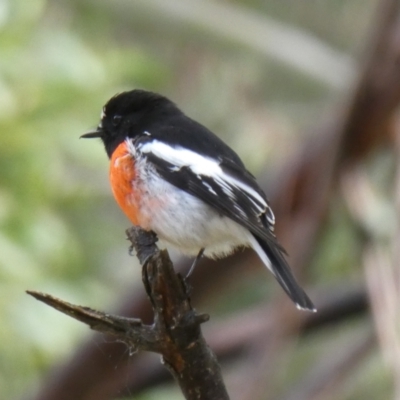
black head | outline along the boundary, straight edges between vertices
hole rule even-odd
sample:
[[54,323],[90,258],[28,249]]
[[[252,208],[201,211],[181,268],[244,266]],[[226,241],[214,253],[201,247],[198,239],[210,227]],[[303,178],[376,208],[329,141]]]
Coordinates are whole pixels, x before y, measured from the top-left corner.
[[155,93],[142,90],[133,90],[118,94],[111,98],[103,108],[100,122],[96,130],[82,135],[81,138],[101,138],[105,146],[106,151],[109,157],[110,157],[117,146],[128,137],[133,138],[142,133],[157,119],[158,120],[180,112],[173,102],[161,95]]

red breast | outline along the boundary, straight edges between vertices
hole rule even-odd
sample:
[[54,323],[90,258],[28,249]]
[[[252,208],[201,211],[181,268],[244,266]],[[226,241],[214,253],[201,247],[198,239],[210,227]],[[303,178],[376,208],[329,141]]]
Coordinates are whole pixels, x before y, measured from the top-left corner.
[[129,152],[126,143],[122,142],[113,153],[110,162],[110,168],[109,175],[112,191],[115,198],[120,207],[134,225],[139,225],[139,212],[140,198],[139,194],[135,189],[135,182],[137,175],[135,168],[135,160]]

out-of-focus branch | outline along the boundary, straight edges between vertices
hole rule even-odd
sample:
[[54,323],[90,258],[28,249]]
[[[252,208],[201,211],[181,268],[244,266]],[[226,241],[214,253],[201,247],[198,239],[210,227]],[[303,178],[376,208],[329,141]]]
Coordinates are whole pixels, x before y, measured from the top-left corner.
[[[368,49],[368,58],[357,84],[341,110],[336,115],[334,122],[325,127],[325,134],[329,138],[313,145],[313,149],[307,148],[303,157],[298,163],[297,168],[291,165],[292,174],[288,174],[288,179],[283,185],[288,184],[284,191],[286,195],[276,210],[279,217],[283,216],[284,232],[287,238],[283,243],[289,243],[289,253],[294,256],[296,266],[302,269],[309,263],[316,242],[338,180],[344,166],[359,160],[390,136],[389,127],[400,101],[400,71],[397,60],[400,59],[400,3],[396,0],[385,0],[380,3],[379,18],[373,40]],[[262,388],[258,383],[267,381],[266,386],[271,387],[274,374],[265,372],[270,364],[274,364],[279,352],[287,348],[287,340],[277,341],[272,351],[270,346],[266,343],[264,354],[259,344],[255,343],[254,347],[259,349],[255,352],[253,372],[247,375],[253,381],[248,383],[248,390],[236,399],[242,400],[263,398]],[[299,328],[299,318],[291,309],[283,308],[281,314],[285,313],[285,320],[290,322],[276,324],[275,337],[283,338],[292,331]]]
[[350,371],[360,363],[369,353],[375,342],[375,336],[371,329],[370,331],[362,334],[357,333],[356,337],[343,345],[340,349],[336,348],[328,355],[324,354],[322,358],[301,382],[290,389],[290,393],[283,397],[284,400],[330,400],[337,399],[342,387],[341,382],[349,377]]
[[134,350],[144,350],[158,353],[162,355],[164,365],[168,368],[179,384],[186,399],[192,400],[229,399],[223,382],[220,368],[215,356],[206,343],[201,333],[200,324],[208,320],[208,316],[203,314],[197,314],[191,306],[185,283],[175,272],[172,264],[166,251],[159,251],[155,244],[154,236],[138,228],[133,228],[128,231],[128,236],[136,250],[140,261],[143,267],[143,281],[152,304],[155,316],[153,325],[144,325],[140,320],[114,316],[71,304],[46,294],[35,292],[27,292],[37,299],[58,310],[88,325],[94,330],[111,335],[125,343]]
[[[276,325],[280,322],[274,313],[274,303],[268,307],[262,306],[239,313],[225,320],[215,324],[210,324],[205,328],[204,332],[209,344],[218,354],[219,358],[224,357],[228,357],[244,349],[258,337],[268,338]],[[301,334],[306,334],[327,325],[345,321],[345,320],[368,310],[367,296],[365,288],[352,285],[345,286],[341,284],[341,287],[335,287],[330,290],[319,303],[319,308],[317,313],[299,313],[299,317],[298,326]],[[227,338],[226,332],[231,332]],[[320,299],[317,295],[316,300]]]
[[383,247],[376,244],[367,247],[364,252],[364,265],[367,281],[368,290],[371,301],[371,306],[375,323],[375,327],[379,341],[380,346],[385,360],[392,372],[395,394],[394,398],[399,398],[400,392],[400,345],[399,330],[400,314],[399,310],[400,298],[400,289],[398,268],[398,264],[394,264],[392,260]]
[[349,117],[344,120],[343,128],[346,132],[345,139],[342,146],[342,154],[341,161],[345,163],[359,161],[367,154],[384,142],[388,143],[392,131],[390,127],[393,121],[394,115],[400,103],[400,70],[399,66],[400,52],[400,3],[395,0],[384,0],[379,3],[375,28],[370,35],[370,41],[359,79],[352,99],[348,104],[348,112]]
[[119,24],[123,20],[130,28],[136,19],[152,21],[157,20],[158,29],[162,29],[165,34],[175,33],[179,36],[191,36],[193,40],[203,41],[210,37],[213,44],[218,45],[221,41],[226,48],[226,44],[241,45],[248,51],[252,51],[269,59],[275,59],[289,67],[297,70],[326,85],[336,88],[344,88],[354,77],[354,65],[351,57],[334,49],[311,34],[298,28],[276,21],[239,4],[235,3],[224,3],[207,0],[199,2],[188,2],[184,0],[171,0],[167,2],[160,0],[137,0],[133,2],[124,0],[114,3],[86,0],[97,7],[105,7],[107,11],[118,18]]
[[398,398],[400,394],[400,347],[399,332],[398,328],[400,320],[399,306],[400,302],[400,275],[398,269],[400,259],[399,254],[400,227],[398,219],[400,212],[400,165],[399,161],[400,149],[400,136],[397,125],[393,124],[392,128],[396,129],[395,142],[393,158],[396,162],[396,173],[394,177],[394,204],[376,191],[369,176],[361,171],[359,167],[354,167],[347,172],[342,181],[342,189],[349,211],[364,239],[363,261],[371,307],[379,343],[386,361],[392,370],[394,386],[396,392],[394,397]]

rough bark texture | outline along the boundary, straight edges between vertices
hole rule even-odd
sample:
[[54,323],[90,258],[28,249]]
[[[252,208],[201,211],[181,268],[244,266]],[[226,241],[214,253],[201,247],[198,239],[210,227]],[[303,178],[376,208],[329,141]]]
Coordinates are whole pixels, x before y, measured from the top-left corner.
[[208,346],[202,335],[200,325],[210,318],[205,314],[199,314],[191,307],[187,284],[181,277],[175,273],[172,263],[166,251],[160,251],[155,244],[156,238],[154,234],[146,232],[138,228],[132,228],[127,231],[128,237],[136,251],[143,268],[142,272],[143,282],[154,310],[154,323],[150,325],[144,325],[140,319],[128,318],[111,315],[84,307],[74,305],[46,294],[31,291],[27,292],[37,299],[70,316],[88,325],[94,330],[112,335],[125,343],[134,350],[143,350],[155,352],[161,354],[163,363],[176,379],[186,399],[193,400],[223,400],[229,398],[222,379],[221,369],[214,354]]

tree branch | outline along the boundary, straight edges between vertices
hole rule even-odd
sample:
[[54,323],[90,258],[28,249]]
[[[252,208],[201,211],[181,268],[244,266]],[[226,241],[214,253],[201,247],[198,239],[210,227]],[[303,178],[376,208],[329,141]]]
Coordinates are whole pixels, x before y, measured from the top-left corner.
[[66,302],[50,295],[33,291],[26,292],[39,300],[73,318],[86,324],[96,331],[109,334],[126,343],[135,350],[142,350],[154,352],[161,354],[165,365],[176,379],[186,399],[222,400],[229,399],[222,377],[220,367],[215,356],[206,343],[201,332],[200,325],[208,320],[209,316],[205,314],[198,314],[191,306],[187,287],[180,275],[175,273],[172,263],[166,250],[160,251],[155,244],[157,239],[153,233],[146,232],[138,228],[134,227],[126,231],[129,238],[142,266],[142,276],[145,287],[152,304],[154,312],[154,323],[150,325],[144,325],[140,319],[115,316]]

